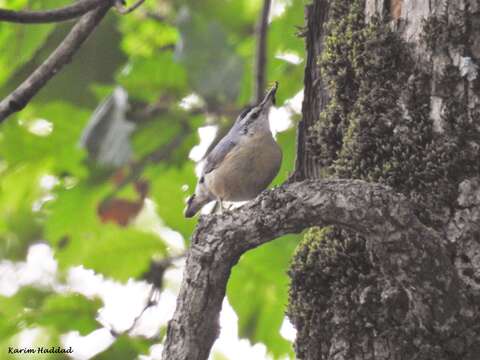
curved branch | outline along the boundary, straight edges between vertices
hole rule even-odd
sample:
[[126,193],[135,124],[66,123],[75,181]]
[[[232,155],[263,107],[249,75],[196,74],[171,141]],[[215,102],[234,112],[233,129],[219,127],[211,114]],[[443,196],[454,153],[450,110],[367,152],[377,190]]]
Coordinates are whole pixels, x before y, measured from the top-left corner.
[[[367,238],[370,251],[391,281],[406,289],[412,305],[412,314],[425,323],[429,323],[429,317],[435,318],[434,314],[437,309],[449,309],[440,317],[445,323],[466,306],[455,271],[442,245],[442,239],[439,234],[420,223],[415,216],[407,200],[387,187],[356,180],[327,180],[323,181],[308,181],[286,184],[274,190],[262,193],[258,198],[237,211],[218,216],[202,217],[192,239],[186,262],[186,266],[174,316],[169,324],[162,360],[207,360],[212,345],[219,332],[218,318],[231,270],[243,253],[264,243],[289,233],[298,233],[309,227],[333,225],[353,230]],[[449,306],[439,306],[445,298],[449,299]],[[440,320],[434,325],[441,329],[443,324]]]
[[10,94],[0,102],[0,123],[13,113],[19,111],[24,108],[40,89],[57,73],[61,70],[64,65],[70,62],[73,55],[93,31],[103,18],[113,3],[109,1],[100,7],[83,16],[75,25],[59,46],[53,52],[29,77]]
[[70,5],[58,9],[42,11],[16,11],[5,9],[0,9],[0,21],[30,24],[58,22],[74,19],[102,5],[106,5],[110,3],[110,0],[82,0]]

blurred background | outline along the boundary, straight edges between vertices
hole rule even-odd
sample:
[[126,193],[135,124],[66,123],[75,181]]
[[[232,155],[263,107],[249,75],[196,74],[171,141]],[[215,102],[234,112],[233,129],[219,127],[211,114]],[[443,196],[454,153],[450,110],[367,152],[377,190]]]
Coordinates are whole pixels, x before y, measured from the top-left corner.
[[[257,33],[256,25],[261,17],[263,0],[146,0],[140,8],[125,16],[112,9],[69,64],[46,85],[24,110],[8,118],[0,127],[0,359],[25,358],[67,358],[62,355],[8,355],[7,347],[72,346],[74,359],[159,359],[168,321],[172,315],[182,274],[183,256],[197,220],[183,218],[184,201],[193,192],[199,167],[206,153],[223,136],[239,113],[254,98]],[[284,314],[288,290],[287,266],[298,241],[297,236],[290,236],[247,253],[233,270],[221,316],[222,331],[212,353],[212,359],[284,359],[293,357],[291,342],[295,334]],[[270,117],[273,132],[284,153],[282,168],[274,184],[283,182],[293,168],[295,153],[295,126],[301,111],[304,62],[304,43],[298,33],[303,25],[304,0],[273,0],[270,8],[265,77],[268,84],[279,80],[277,104]],[[48,25],[25,25],[0,22],[0,97],[4,98],[40,64],[65,37],[74,22]],[[64,0],[0,0],[0,8],[45,10],[69,4]]]

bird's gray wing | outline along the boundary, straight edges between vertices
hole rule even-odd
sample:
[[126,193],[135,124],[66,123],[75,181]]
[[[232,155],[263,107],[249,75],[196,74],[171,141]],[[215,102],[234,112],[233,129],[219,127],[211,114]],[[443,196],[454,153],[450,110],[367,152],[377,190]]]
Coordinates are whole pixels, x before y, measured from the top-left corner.
[[228,153],[236,146],[236,142],[231,139],[230,137],[226,136],[218,143],[206,158],[205,165],[203,171],[203,176],[209,173],[219,166],[222,162]]

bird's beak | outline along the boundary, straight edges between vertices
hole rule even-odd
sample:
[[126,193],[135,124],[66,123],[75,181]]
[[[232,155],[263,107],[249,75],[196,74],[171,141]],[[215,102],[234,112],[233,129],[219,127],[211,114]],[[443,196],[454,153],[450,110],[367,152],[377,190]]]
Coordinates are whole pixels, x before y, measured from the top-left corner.
[[274,85],[272,87],[267,93],[263,100],[260,104],[261,108],[262,107],[266,105],[269,106],[273,104],[274,106],[276,101],[275,96],[278,86],[278,81],[275,81]]

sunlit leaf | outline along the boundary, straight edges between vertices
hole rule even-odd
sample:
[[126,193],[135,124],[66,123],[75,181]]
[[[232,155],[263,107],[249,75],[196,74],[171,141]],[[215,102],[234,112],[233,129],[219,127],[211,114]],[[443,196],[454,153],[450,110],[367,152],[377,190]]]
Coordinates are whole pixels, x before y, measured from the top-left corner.
[[227,291],[228,298],[239,318],[239,335],[247,338],[254,342],[262,342],[266,344],[269,351],[277,358],[292,352],[291,344],[280,336],[279,331],[285,315],[285,311],[288,298],[288,285],[289,281],[286,273],[288,265],[299,238],[295,236],[288,236],[266,244],[243,255],[238,264],[233,268],[232,275],[229,281]]
[[36,107],[17,115],[16,117],[3,124],[2,131],[3,135],[0,139],[0,155],[12,166],[28,162],[44,164],[46,170],[50,170],[54,174],[66,173],[77,176],[83,176],[85,172],[83,161],[86,155],[79,145],[79,140],[83,126],[85,125],[89,115],[85,110],[79,109],[65,103],[51,103],[45,106]]
[[126,17],[122,18],[120,29],[123,33],[122,44],[123,51],[130,56],[139,57],[155,57],[159,50],[161,51],[169,46],[173,46],[177,41],[179,36],[176,28],[163,22],[146,18],[139,22],[138,18],[131,16]]

